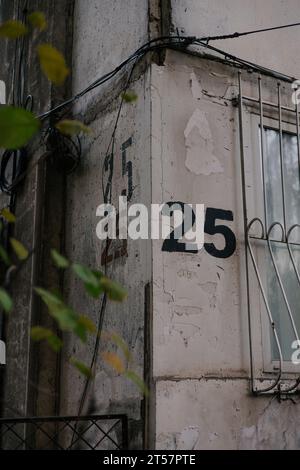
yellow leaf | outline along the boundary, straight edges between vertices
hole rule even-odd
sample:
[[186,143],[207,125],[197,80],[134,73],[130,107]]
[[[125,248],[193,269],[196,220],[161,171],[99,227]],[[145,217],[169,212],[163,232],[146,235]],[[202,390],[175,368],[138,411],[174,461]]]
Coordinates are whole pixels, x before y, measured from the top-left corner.
[[130,351],[128,346],[122,337],[117,334],[118,333],[102,331],[101,336],[102,340],[107,341],[111,341],[120,348],[128,362],[131,362],[132,358]]
[[28,33],[28,29],[22,22],[14,20],[10,20],[0,25],[0,37],[3,37],[11,39],[15,39],[25,35]]
[[40,31],[44,31],[47,27],[47,23],[45,15],[43,12],[35,11],[28,16],[28,21],[31,23],[32,27],[39,29]]
[[82,132],[86,134],[91,134],[91,129],[78,120],[63,120],[59,122],[55,126],[62,134],[66,135],[71,136],[80,134]]
[[78,318],[78,323],[82,326],[90,333],[95,334],[97,331],[96,325],[94,323],[91,319],[86,316],[83,315]]
[[62,85],[69,74],[69,69],[68,69],[64,58],[62,54],[55,48],[50,45],[46,44],[38,45],[38,54],[40,62],[41,67],[44,73],[50,81],[57,85]]
[[0,215],[9,223],[14,223],[16,222],[16,218],[15,215],[10,212],[9,209],[5,208],[1,210]]
[[102,355],[103,358],[106,363],[114,369],[120,374],[123,374],[125,371],[125,367],[123,362],[120,358],[120,357],[113,353],[108,352],[104,352]]
[[26,249],[22,243],[17,240],[13,238],[11,238],[10,241],[10,243],[15,253],[19,259],[19,260],[24,261],[28,258],[29,254],[28,250]]

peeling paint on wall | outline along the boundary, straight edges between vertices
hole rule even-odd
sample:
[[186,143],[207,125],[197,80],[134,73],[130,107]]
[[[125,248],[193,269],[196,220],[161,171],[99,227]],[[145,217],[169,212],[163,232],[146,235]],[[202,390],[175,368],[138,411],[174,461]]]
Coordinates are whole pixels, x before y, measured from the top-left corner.
[[197,109],[196,109],[190,119],[184,132],[185,140],[185,145],[187,150],[186,159],[186,166],[188,170],[197,175],[203,174],[207,176],[216,173],[221,173],[224,171],[222,166],[218,159],[214,154],[214,146],[210,126],[206,117],[205,113]]

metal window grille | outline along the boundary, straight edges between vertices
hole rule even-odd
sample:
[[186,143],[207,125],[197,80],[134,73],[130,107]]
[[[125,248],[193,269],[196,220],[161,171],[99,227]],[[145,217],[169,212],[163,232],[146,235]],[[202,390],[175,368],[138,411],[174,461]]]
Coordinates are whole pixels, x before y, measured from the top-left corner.
[[[251,375],[252,391],[255,395],[270,393],[289,394],[299,390],[300,377],[293,381],[284,379],[284,369],[283,346],[278,329],[278,325],[264,281],[255,250],[255,243],[262,243],[271,261],[270,265],[273,271],[273,275],[276,279],[278,291],[282,297],[287,314],[287,318],[295,340],[299,341],[300,332],[295,319],[295,311],[292,307],[288,293],[278,265],[278,260],[275,255],[274,245],[279,243],[289,257],[296,283],[299,290],[300,282],[299,263],[295,259],[294,250],[300,244],[292,240],[295,233],[300,227],[300,222],[289,226],[287,215],[287,195],[291,189],[287,184],[286,180],[283,144],[283,113],[291,120],[295,129],[295,136],[297,140],[298,170],[297,176],[300,182],[300,146],[299,113],[298,104],[291,107],[282,104],[282,83],[276,82],[277,103],[273,103],[263,99],[262,76],[257,76],[257,98],[250,97],[243,94],[244,85],[242,72],[239,72],[239,119],[242,191],[244,218],[246,279],[247,285],[247,302],[249,326],[251,366]],[[278,365],[278,370],[274,372],[267,384],[262,380],[259,385],[254,376],[253,353],[254,342],[253,315],[258,313],[253,311],[249,276],[250,270],[254,274],[264,305],[264,309],[270,328],[273,343],[277,349]],[[259,184],[263,208],[263,216],[249,219],[248,195],[247,187],[248,183],[247,165],[245,147],[245,106],[254,106],[259,120],[258,133],[261,180]],[[278,129],[279,140],[280,184],[278,190],[282,207],[283,220],[271,220],[268,211],[268,201],[266,189],[266,179],[268,178],[266,166],[265,142],[266,136],[266,125],[265,121],[269,112],[275,113]],[[254,236],[253,231],[259,232]],[[300,214],[300,206],[297,213]],[[300,304],[298,312],[300,315]]]
[[0,450],[123,450],[128,449],[128,423],[126,415],[105,415],[101,416],[65,417],[30,418],[10,419],[0,419]]

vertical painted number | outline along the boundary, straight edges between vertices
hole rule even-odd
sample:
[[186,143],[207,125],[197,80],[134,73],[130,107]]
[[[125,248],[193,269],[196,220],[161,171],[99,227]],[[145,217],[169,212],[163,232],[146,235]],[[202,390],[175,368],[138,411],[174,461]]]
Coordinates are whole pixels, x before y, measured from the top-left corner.
[[133,142],[133,140],[131,136],[122,146],[121,148],[122,152],[122,175],[123,177],[127,175],[128,179],[128,189],[123,191],[122,190],[122,195],[127,197],[128,202],[131,201],[133,193],[133,166],[131,161],[127,161],[127,149],[132,146]]

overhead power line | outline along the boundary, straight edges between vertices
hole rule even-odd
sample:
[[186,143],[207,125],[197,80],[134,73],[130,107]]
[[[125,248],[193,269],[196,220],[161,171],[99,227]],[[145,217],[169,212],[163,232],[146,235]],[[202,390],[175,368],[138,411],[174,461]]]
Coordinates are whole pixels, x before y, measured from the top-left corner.
[[199,38],[192,36],[164,36],[150,40],[138,49],[130,56],[112,71],[104,75],[95,81],[76,95],[39,116],[40,119],[45,119],[51,115],[72,104],[91,91],[109,81],[130,63],[143,57],[149,52],[165,48],[170,48],[186,46],[196,44],[214,51],[232,60],[241,65],[248,66],[262,73],[266,73],[282,79],[286,81],[292,81],[294,78],[271,69],[259,65],[237,57],[227,52],[213,47],[209,45],[210,41],[224,40],[237,38],[245,36],[300,26],[300,22],[289,24],[242,32],[237,32],[225,35],[210,36]]
[[[249,67],[261,73],[290,82],[296,80],[295,78],[252,62],[246,60],[233,55],[225,51],[212,46],[208,44],[211,38],[184,37],[171,36],[167,38],[159,38],[148,42],[112,71],[104,75],[74,96],[46,112],[43,113],[38,117],[43,120],[60,111],[64,108],[74,103],[91,91],[99,87],[110,80],[129,64],[135,60],[139,60],[149,52],[166,48],[179,48],[186,47],[190,45],[199,45],[205,48],[207,48],[224,56],[225,59],[229,59],[245,67]],[[156,42],[159,44],[150,44]]]
[[225,35],[212,36],[202,39],[204,40],[211,41],[222,40],[238,38],[244,36],[252,35],[267,32],[283,29],[291,28],[293,27],[300,26],[300,22],[296,23],[288,24],[283,25],[260,29],[253,30],[242,32],[237,32]]

